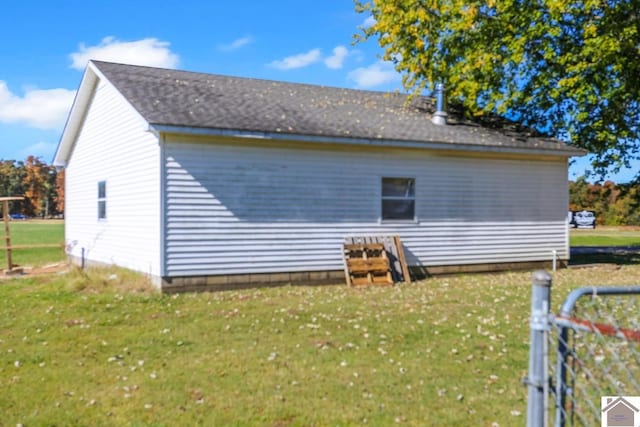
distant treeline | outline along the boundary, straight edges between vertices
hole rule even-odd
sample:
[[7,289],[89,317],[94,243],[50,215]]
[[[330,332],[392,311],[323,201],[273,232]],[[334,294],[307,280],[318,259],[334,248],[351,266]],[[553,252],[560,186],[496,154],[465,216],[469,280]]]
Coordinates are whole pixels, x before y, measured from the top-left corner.
[[0,197],[13,196],[20,196],[25,197],[25,201],[10,201],[10,214],[21,214],[31,217],[53,217],[63,215],[64,211],[64,170],[59,170],[55,167],[47,164],[37,157],[29,156],[25,161],[7,160],[0,160]]
[[591,184],[582,176],[575,181],[569,181],[569,210],[593,210],[596,214],[598,225],[640,225],[640,182],[624,184],[619,184],[609,181],[599,184]]

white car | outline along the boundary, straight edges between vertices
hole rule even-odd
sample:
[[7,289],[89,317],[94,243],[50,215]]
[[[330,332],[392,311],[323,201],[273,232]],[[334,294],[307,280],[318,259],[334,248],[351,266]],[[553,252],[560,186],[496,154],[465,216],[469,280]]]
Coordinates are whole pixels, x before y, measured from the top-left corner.
[[596,217],[593,211],[582,210],[584,211],[579,211],[574,213],[573,218],[573,222],[574,226],[578,228],[596,228]]

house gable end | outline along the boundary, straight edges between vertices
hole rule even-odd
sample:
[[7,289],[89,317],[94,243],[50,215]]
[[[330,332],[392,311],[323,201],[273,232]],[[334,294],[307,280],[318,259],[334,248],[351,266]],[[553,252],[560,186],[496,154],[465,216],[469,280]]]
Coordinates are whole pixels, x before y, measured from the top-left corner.
[[130,102],[103,74],[94,64],[90,61],[86,69],[77,92],[55,153],[53,161],[53,165],[65,168],[72,155],[76,143],[90,109],[92,101],[97,89],[101,82],[105,82],[111,85],[122,98],[130,108],[131,112],[147,123],[146,119],[140,114]]
[[119,265],[157,277],[161,275],[161,217],[162,213],[161,184],[161,148],[157,136],[149,131],[148,123],[132,107],[112,83],[98,74],[94,74],[84,81],[93,83],[82,88],[81,95],[86,97],[76,104],[76,109],[72,114],[83,111],[72,119],[63,138],[65,162],[65,239],[67,246],[67,253],[73,260],[84,260],[88,262]]

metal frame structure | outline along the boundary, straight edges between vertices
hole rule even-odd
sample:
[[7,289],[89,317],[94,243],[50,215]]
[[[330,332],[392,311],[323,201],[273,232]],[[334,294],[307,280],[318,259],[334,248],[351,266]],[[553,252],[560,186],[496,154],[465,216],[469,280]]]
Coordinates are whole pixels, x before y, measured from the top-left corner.
[[[527,427],[548,427],[551,415],[550,396],[553,396],[553,425],[559,427],[581,423],[588,426],[587,417],[579,414],[577,406],[586,413],[600,418],[600,401],[591,400],[577,403],[578,397],[574,394],[576,378],[580,376],[574,366],[578,365],[582,376],[592,379],[599,376],[608,378],[609,382],[627,384],[627,388],[612,387],[616,394],[628,393],[629,389],[635,394],[640,394],[640,379],[636,370],[628,369],[620,358],[612,341],[606,340],[614,340],[632,354],[632,360],[637,361],[640,354],[635,348],[640,341],[640,329],[635,322],[632,328],[624,327],[608,318],[608,323],[576,315],[579,304],[589,297],[593,301],[603,297],[625,297],[640,296],[640,286],[620,287],[584,287],[576,289],[569,294],[562,305],[558,315],[553,314],[550,310],[552,279],[550,275],[543,271],[534,272],[531,306],[531,316],[530,327],[531,333],[529,371],[528,376],[524,381],[528,388]],[[576,340],[584,339],[589,336],[598,339],[600,345],[609,346],[608,353],[616,368],[614,373],[611,365],[599,367],[592,354],[578,355]],[[600,396],[607,394],[606,389],[593,382],[586,385],[594,388],[594,394]],[[549,357],[552,351],[556,351],[554,374],[549,373],[550,362]],[[633,305],[634,313],[638,312],[637,306]],[[557,339],[551,334],[557,330]],[[616,378],[615,375],[623,375],[625,378]]]

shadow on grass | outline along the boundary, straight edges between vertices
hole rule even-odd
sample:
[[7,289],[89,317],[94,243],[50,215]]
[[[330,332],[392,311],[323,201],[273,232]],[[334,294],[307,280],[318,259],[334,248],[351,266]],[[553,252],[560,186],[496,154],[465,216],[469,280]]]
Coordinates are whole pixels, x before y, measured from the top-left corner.
[[625,265],[640,264],[640,253],[632,252],[613,252],[611,253],[601,253],[579,254],[572,254],[569,264],[569,266],[576,266],[592,264],[608,264]]

